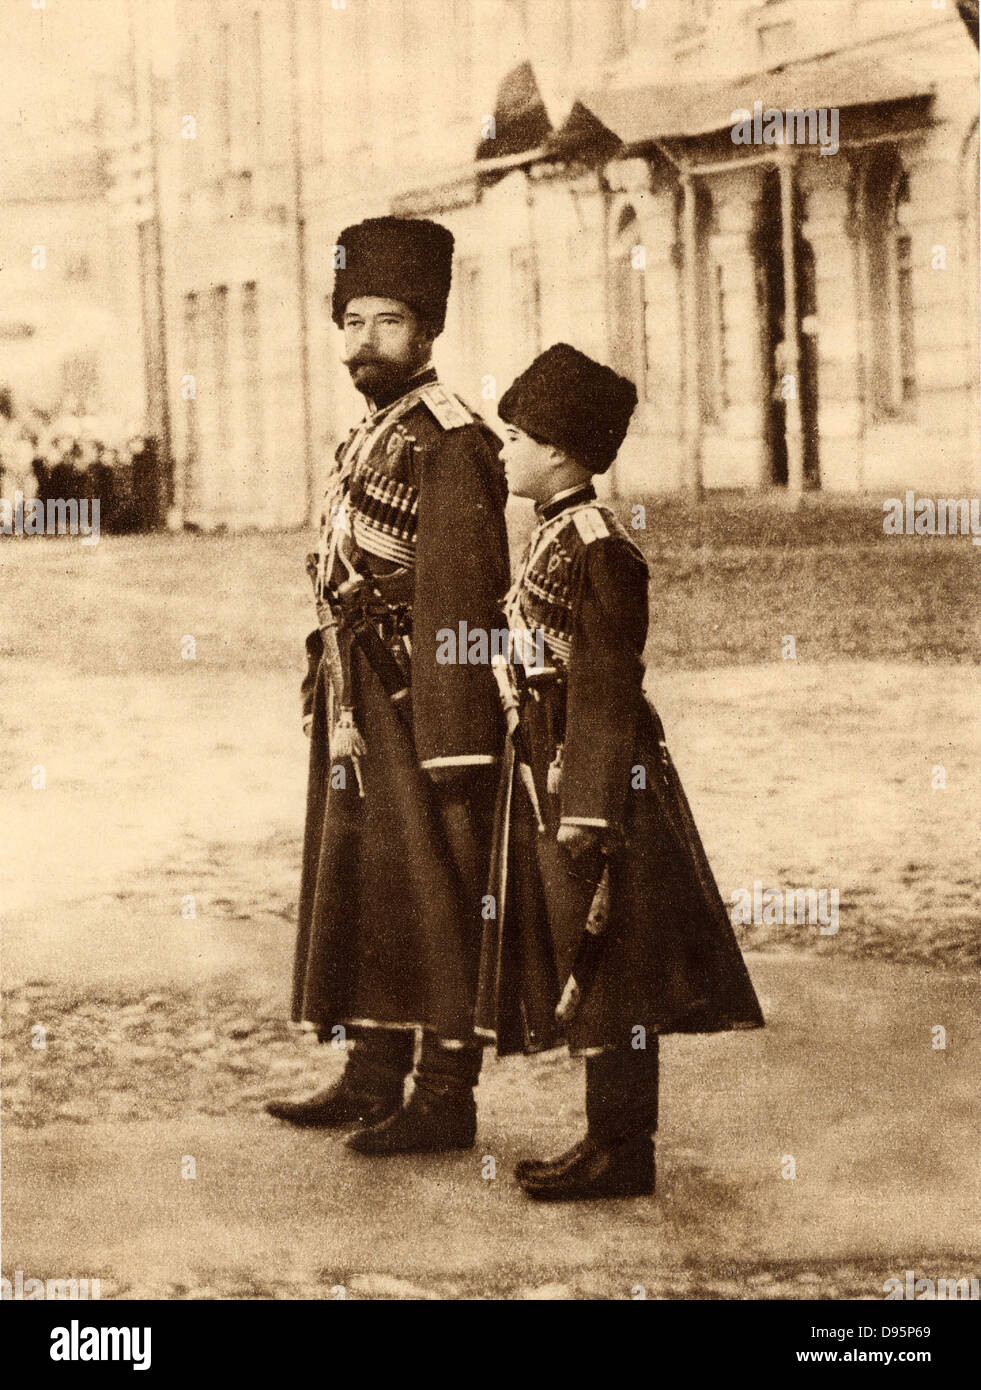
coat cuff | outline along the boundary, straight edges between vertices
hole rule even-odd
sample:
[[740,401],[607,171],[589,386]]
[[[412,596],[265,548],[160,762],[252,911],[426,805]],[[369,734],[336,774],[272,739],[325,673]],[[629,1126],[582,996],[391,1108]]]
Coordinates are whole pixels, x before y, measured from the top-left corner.
[[500,761],[496,755],[488,754],[464,754],[424,759],[420,763],[420,768],[427,771],[431,771],[436,769],[487,765],[492,765]]
[[573,816],[562,816],[560,820],[560,826],[573,826],[588,827],[608,829],[612,828],[611,824],[607,819]]

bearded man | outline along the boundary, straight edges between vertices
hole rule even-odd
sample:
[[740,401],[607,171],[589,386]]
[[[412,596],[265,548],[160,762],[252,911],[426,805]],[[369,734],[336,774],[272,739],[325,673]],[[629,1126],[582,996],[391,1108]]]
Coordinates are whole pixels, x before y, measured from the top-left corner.
[[[499,603],[509,579],[500,442],[478,417],[441,385],[431,362],[432,343],[444,327],[454,240],[448,229],[427,220],[380,217],[347,228],[339,237],[332,305],[333,321],[344,332],[345,362],[369,410],[337,453],[326,495],[319,551],[309,561],[320,625],[307,640],[309,664],[302,694],[311,747],[292,1017],[315,1023],[321,1042],[343,1041],[348,1055],[341,1079],[306,1101],[271,1101],[269,1113],[298,1125],[351,1130],[345,1142],[360,1153],[384,1153],[469,1148],[475,1140],[475,1091],[482,1053],[472,1027],[496,775],[504,735],[501,708],[489,666],[438,660],[438,634],[449,628],[488,631],[500,623]],[[413,1067],[417,1030],[423,1037],[408,1101],[403,1086]]]

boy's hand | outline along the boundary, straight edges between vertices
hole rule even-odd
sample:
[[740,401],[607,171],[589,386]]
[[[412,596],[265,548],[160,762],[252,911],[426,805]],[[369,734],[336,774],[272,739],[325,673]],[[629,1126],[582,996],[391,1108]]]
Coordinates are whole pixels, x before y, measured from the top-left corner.
[[313,718],[312,712],[303,716],[302,723],[302,730],[305,736],[309,738],[311,733]]
[[571,825],[560,825],[557,834],[557,843],[570,857],[576,863],[600,851],[605,844],[605,832],[599,827]]

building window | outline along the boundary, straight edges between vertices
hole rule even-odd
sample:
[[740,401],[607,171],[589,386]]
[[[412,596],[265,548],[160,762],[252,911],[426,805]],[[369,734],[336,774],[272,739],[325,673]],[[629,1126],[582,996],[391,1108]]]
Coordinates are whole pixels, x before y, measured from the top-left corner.
[[976,128],[964,148],[961,172],[962,197],[964,201],[962,265],[968,292],[963,303],[969,327],[968,342],[973,345],[966,362],[966,368],[975,393],[974,419],[978,416],[977,394],[979,387],[975,366],[981,355],[979,332],[981,325],[981,268],[978,263],[981,250],[981,161],[979,157],[979,134]]
[[261,36],[261,16],[256,10],[248,14],[244,35],[243,52],[244,60],[241,87],[243,102],[241,138],[242,142],[241,161],[242,167],[253,168],[260,161],[261,153],[262,91]]
[[621,212],[611,247],[610,266],[610,349],[614,367],[635,382],[640,400],[647,398],[649,369],[646,320],[647,316],[646,267],[647,249],[643,244],[639,222],[634,209],[628,206]]
[[178,92],[182,118],[186,115],[194,116],[197,127],[196,134],[198,138],[181,140],[181,157],[185,197],[190,186],[197,185],[201,178],[200,159],[201,135],[201,103],[205,97],[206,85],[202,78],[200,36],[192,33],[186,37],[183,43],[178,65]]
[[263,422],[259,306],[256,282],[246,282],[242,290],[243,408],[243,422],[249,469],[245,492],[257,509],[263,506],[262,485],[263,461]]
[[474,14],[472,0],[451,0],[451,22],[457,69],[457,103],[459,116],[469,116],[473,99],[475,44]]
[[565,298],[567,319],[569,326],[569,340],[594,357],[603,358],[608,352],[606,316],[602,311],[603,295],[605,287],[602,281],[597,282],[596,267],[597,252],[602,257],[603,250],[602,241],[594,248],[591,230],[581,227],[566,237],[565,248],[566,273]]
[[[410,0],[399,0],[397,16],[397,51],[401,62],[410,72],[419,60],[418,53],[420,35],[418,17],[410,12]],[[395,96],[396,107],[395,120],[400,127],[411,132],[416,130],[419,124],[423,92],[422,87],[414,82],[410,82],[397,89]]]
[[757,30],[757,36],[760,62],[764,66],[772,66],[793,52],[796,42],[796,27],[794,21],[789,20],[770,24],[761,24]]
[[66,257],[65,266],[65,279],[71,281],[88,281],[91,277],[91,265],[89,256],[83,252],[70,254]]
[[218,48],[216,82],[217,118],[219,149],[223,162],[227,163],[230,157],[232,134],[231,105],[231,28],[227,22],[220,24],[217,37]]
[[314,162],[320,162],[326,157],[328,146],[324,94],[326,74],[324,70],[325,50],[322,7],[318,2],[309,12],[309,28],[304,36],[302,29],[297,36],[298,56],[307,46],[312,75],[309,88],[310,136],[309,152]]
[[912,243],[905,221],[909,195],[908,180],[896,150],[872,163],[866,179],[865,233],[868,256],[868,293],[871,313],[870,356],[871,406],[875,419],[901,418],[909,413],[916,396]]
[[77,402],[78,413],[83,414],[94,409],[99,397],[99,373],[97,353],[93,350],[86,350],[65,355],[61,360],[62,398],[66,400],[70,398]]
[[480,398],[481,378],[484,373],[483,342],[481,327],[483,323],[482,304],[482,278],[480,261],[475,257],[466,257],[458,260],[454,275],[458,334],[465,389],[471,402],[475,404]]
[[228,299],[227,286],[215,286],[210,293],[211,338],[213,357],[213,374],[212,391],[214,431],[214,455],[221,469],[227,468],[230,445],[230,420],[228,396],[229,386]]
[[[190,512],[200,506],[200,441],[196,391],[185,399],[185,511]],[[199,356],[199,303],[197,294],[192,292],[185,295],[183,309],[183,347],[186,372],[196,379]]]
[[352,165],[357,168],[375,164],[379,135],[377,113],[383,84],[391,75],[385,71],[384,56],[374,38],[371,7],[367,4],[350,4],[347,19],[341,11],[333,12],[332,19],[348,26],[341,44],[348,70],[341,78],[342,84],[334,100],[333,119],[347,123],[352,147],[347,153]]
[[572,4],[566,3],[561,6],[557,50],[562,66],[567,69],[572,67],[575,57],[576,16]]
[[686,0],[682,7],[684,17],[678,21],[675,29],[674,38],[678,43],[702,35],[708,26],[713,8],[713,0]]
[[516,362],[526,365],[540,352],[540,288],[535,251],[533,247],[519,247],[511,251],[512,302],[514,307],[515,338],[514,345]]
[[[630,0],[608,0],[608,15],[606,30],[609,37],[607,57],[615,60],[625,55],[635,43],[638,35],[642,11],[633,7]],[[566,5],[570,11],[574,7]]]

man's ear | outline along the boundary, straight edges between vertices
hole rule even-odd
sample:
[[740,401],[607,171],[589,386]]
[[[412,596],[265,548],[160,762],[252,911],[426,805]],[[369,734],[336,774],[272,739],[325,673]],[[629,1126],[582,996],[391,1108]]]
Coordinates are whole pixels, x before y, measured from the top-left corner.
[[418,339],[430,347],[438,335],[438,333],[431,321],[415,310],[410,310],[415,320],[415,328]]

